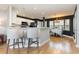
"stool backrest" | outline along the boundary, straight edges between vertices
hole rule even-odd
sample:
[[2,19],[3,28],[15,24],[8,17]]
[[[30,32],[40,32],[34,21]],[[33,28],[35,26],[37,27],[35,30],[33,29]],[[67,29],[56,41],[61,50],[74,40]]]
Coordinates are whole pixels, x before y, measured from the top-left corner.
[[27,28],[27,38],[37,38],[38,36],[38,29],[35,27],[33,28],[29,27],[31,28]]
[[19,37],[21,37],[19,38],[23,37],[23,31],[21,27],[17,28],[18,32],[17,30],[18,36]]
[[23,34],[24,38],[27,38],[27,28],[23,29]]

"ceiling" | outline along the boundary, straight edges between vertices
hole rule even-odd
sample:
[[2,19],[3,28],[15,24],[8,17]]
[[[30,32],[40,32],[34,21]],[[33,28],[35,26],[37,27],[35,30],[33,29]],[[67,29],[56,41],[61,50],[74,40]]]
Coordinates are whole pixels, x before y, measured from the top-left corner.
[[[74,12],[76,5],[74,4],[9,4],[12,6],[16,9],[18,15],[19,15],[32,18],[37,18],[42,19],[42,17],[49,18],[59,17],[63,16],[72,15]],[[0,9],[4,9],[4,10],[6,9],[2,7],[4,7],[8,8],[6,7],[10,5],[0,5]]]

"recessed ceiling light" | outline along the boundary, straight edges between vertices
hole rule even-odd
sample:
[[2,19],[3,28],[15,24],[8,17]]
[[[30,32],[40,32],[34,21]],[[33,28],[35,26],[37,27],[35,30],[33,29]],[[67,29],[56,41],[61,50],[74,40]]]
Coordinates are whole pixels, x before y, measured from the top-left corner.
[[32,8],[35,10],[37,10],[37,8]]

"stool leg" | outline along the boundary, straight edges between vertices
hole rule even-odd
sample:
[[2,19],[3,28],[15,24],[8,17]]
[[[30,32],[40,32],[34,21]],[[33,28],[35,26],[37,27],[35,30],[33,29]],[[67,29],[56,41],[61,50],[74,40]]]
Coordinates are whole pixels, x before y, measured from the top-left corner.
[[10,41],[10,39],[8,39],[7,49],[6,54],[8,54],[9,45]]
[[17,39],[18,49],[18,53],[20,53],[19,41],[19,39]]
[[39,42],[37,40],[37,48],[39,48]]
[[22,43],[22,47],[24,48],[24,43],[23,38],[21,39]]
[[24,45],[26,43],[26,39],[24,37]]
[[15,43],[16,45],[15,40],[15,38],[13,41],[13,49],[15,49]]
[[37,42],[38,54],[39,52],[39,39],[37,37]]
[[28,44],[27,53],[29,53],[30,45],[30,37],[28,40]]

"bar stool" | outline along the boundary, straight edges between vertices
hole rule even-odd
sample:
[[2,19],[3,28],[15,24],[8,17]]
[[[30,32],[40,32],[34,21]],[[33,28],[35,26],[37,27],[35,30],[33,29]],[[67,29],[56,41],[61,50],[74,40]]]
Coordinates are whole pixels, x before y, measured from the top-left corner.
[[22,36],[21,36],[23,40],[24,45],[25,45],[27,37],[27,28],[21,28],[22,32]]
[[22,43],[22,47],[24,48],[25,38],[25,34],[23,33],[25,33],[23,29],[22,28],[18,28],[18,31],[17,31],[20,41],[19,43]]
[[[36,28],[27,28],[27,33],[28,45],[28,53],[29,51],[29,50],[32,44],[37,44],[37,47],[39,51],[39,46],[38,33],[38,29]],[[35,39],[37,40],[34,40]]]
[[18,47],[18,53],[20,53],[20,49],[19,51],[20,47],[19,44],[22,43],[23,45],[23,42],[19,42],[20,38],[19,34],[18,33],[18,28],[16,27],[11,27],[7,28],[7,49],[6,53],[8,53],[10,45],[11,47],[12,45],[14,50],[16,46],[15,45],[19,46]]

